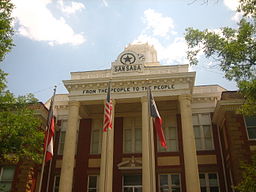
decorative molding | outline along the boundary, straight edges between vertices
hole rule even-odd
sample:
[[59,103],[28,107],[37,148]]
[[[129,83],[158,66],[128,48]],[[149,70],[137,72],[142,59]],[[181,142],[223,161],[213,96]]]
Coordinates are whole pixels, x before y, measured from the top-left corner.
[[217,101],[218,99],[218,97],[216,96],[204,96],[202,97],[192,97],[192,103],[199,103],[213,101]]
[[120,170],[135,169],[142,169],[142,161],[138,160],[133,156],[130,158],[131,159],[121,162],[117,165]]
[[179,95],[178,97],[179,101],[183,101],[186,100],[191,102],[192,100],[192,96],[190,95]]
[[69,106],[67,105],[56,105],[55,104],[54,109],[59,110],[65,110],[69,109]]

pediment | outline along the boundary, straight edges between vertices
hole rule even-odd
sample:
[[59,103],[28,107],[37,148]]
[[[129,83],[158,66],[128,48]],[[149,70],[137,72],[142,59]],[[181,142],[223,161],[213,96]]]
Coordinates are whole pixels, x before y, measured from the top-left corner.
[[130,159],[126,160],[121,162],[117,165],[120,170],[129,169],[142,169],[142,162],[134,157],[133,155]]

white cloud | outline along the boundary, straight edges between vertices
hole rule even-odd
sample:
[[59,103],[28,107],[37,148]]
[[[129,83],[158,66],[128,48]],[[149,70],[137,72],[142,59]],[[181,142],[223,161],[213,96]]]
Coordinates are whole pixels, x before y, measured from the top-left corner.
[[143,20],[147,25],[146,31],[147,30],[152,30],[154,36],[159,36],[165,37],[168,36],[170,32],[171,33],[173,34],[175,33],[173,30],[174,26],[172,18],[168,17],[164,17],[161,13],[154,11],[156,10],[150,9],[148,9],[144,11],[144,15]]
[[235,11],[237,10],[239,3],[239,1],[237,0],[224,0],[224,5],[227,6],[230,10]]
[[83,34],[77,34],[73,31],[72,27],[68,25],[63,17],[59,18],[54,17],[51,11],[47,8],[47,4],[52,3],[52,0],[12,0],[16,7],[13,12],[13,16],[16,18],[16,22],[18,27],[18,34],[37,41],[46,41],[50,45],[59,45],[64,44],[79,45],[85,42],[85,38]]
[[243,15],[243,12],[236,12],[235,15],[232,16],[231,19],[236,22],[239,22],[241,19]]
[[[239,5],[239,0],[224,0],[224,5],[229,9],[232,11],[237,11],[237,9]],[[243,14],[242,12],[237,12],[231,17],[231,21],[232,20],[236,22],[240,21],[241,18]]]
[[170,36],[175,34],[173,21],[171,17],[166,17],[152,9],[147,9],[149,10],[144,11],[143,21],[145,22],[146,28],[142,30],[141,34],[136,38],[133,43],[143,42],[141,43],[147,42],[155,47],[158,54],[158,60],[163,64],[181,64],[188,63],[186,57],[186,53],[187,47],[185,39],[182,37],[172,37],[172,41]]
[[102,0],[102,4],[103,3],[105,7],[108,7],[108,2],[106,0]]
[[67,14],[74,14],[75,12],[80,11],[85,8],[84,4],[80,3],[81,2],[77,2],[71,1],[69,4],[71,5],[65,5],[63,0],[59,0],[58,2],[60,6],[61,11]]
[[158,60],[161,61],[162,64],[183,64],[188,63],[188,62],[186,58],[186,53],[187,47],[186,42],[184,38],[180,37],[175,38],[174,40],[167,45],[163,45],[160,41],[160,40],[155,37],[154,37],[144,34],[145,35],[140,35],[133,43],[143,42],[147,42],[152,45],[153,45],[156,50],[158,54]]

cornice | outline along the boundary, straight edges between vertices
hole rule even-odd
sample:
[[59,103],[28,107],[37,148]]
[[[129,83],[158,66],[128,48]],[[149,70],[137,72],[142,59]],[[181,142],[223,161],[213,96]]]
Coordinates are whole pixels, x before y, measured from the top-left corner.
[[216,96],[209,96],[195,97],[192,96],[192,103],[199,103],[213,101],[217,101],[218,99],[218,97]]
[[[135,86],[137,85],[146,86],[158,84],[164,84],[189,83],[191,87],[192,86],[194,85],[195,76],[194,75],[188,76],[180,76],[173,77],[173,75],[170,79],[170,75],[166,76],[160,75],[152,77],[153,76],[146,76],[140,77],[136,76],[136,78],[130,78],[132,77],[127,78],[129,79],[128,81],[126,77],[122,79],[111,79],[111,87],[128,86]],[[85,89],[100,88],[106,88],[108,85],[109,80],[103,79],[96,79],[92,80],[92,78],[90,81],[81,79],[82,80],[67,80],[63,81],[65,86],[69,92],[73,90]]]
[[222,121],[222,120],[224,117],[224,113],[227,111],[235,111],[244,103],[244,99],[231,99],[229,100],[222,100],[218,101],[214,112],[213,118],[213,122],[217,124]]
[[56,105],[55,104],[54,109],[61,110],[66,110],[70,107],[67,105]]

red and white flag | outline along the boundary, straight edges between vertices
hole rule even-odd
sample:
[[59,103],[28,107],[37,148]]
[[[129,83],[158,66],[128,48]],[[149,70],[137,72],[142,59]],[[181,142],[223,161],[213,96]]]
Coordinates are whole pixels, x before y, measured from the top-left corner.
[[167,148],[166,142],[164,134],[162,127],[162,118],[161,118],[157,108],[156,104],[152,95],[151,90],[152,89],[148,88],[149,100],[149,104],[150,116],[152,117],[154,126],[156,130],[158,137],[160,141],[162,147]]
[[[45,162],[46,162],[52,159],[53,155],[53,138],[54,136],[55,122],[53,115],[50,121],[50,124],[48,128],[45,132],[44,145],[44,150],[48,150],[46,151]],[[47,138],[48,136],[48,140]]]
[[55,94],[55,90],[51,101],[50,108],[48,116],[47,128],[45,132],[44,143],[45,161],[46,162],[52,159],[53,155],[53,141],[55,129],[55,119],[53,115],[53,102]]
[[111,92],[110,84],[109,82],[108,87],[107,96],[105,105],[104,110],[104,120],[103,131],[106,132],[108,132],[106,131],[112,129],[112,110],[113,106],[112,105],[112,101],[110,92]]

